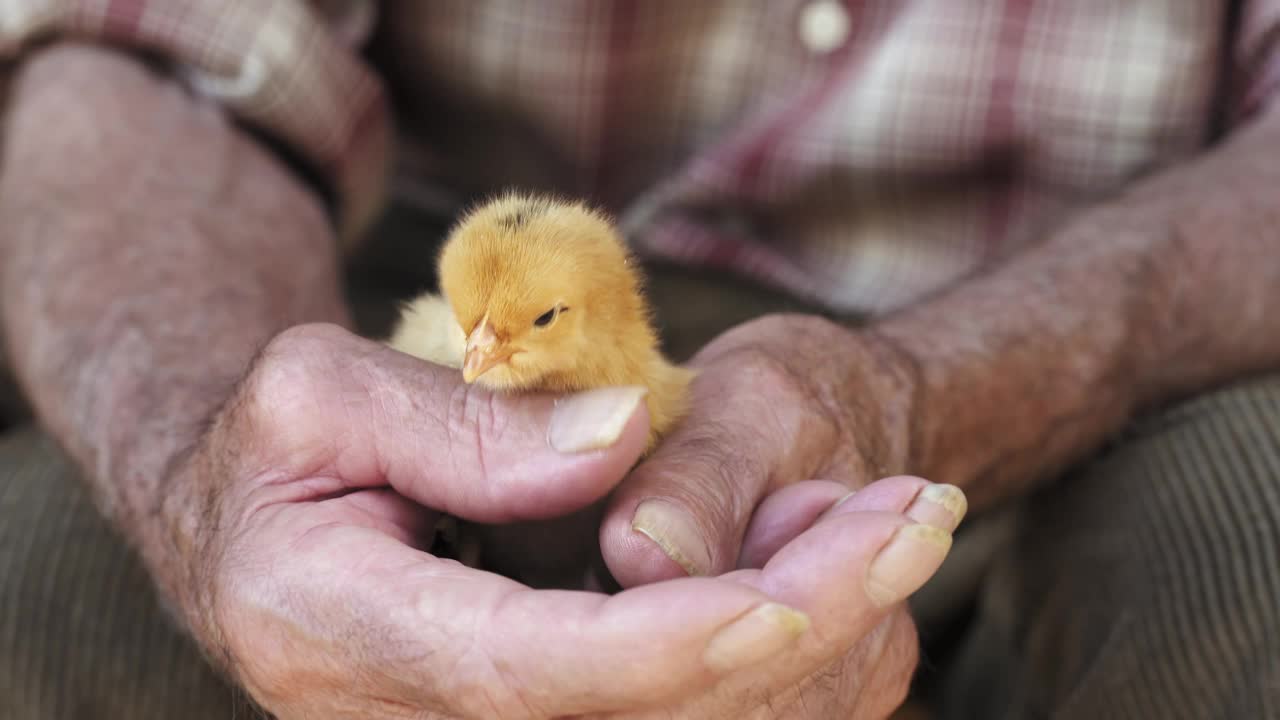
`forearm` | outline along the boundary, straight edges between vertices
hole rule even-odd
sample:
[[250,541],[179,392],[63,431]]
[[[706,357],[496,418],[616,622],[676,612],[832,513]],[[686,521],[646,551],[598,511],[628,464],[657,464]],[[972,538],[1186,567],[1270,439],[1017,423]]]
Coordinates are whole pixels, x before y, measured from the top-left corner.
[[920,381],[914,402],[910,470],[932,479],[961,485],[976,506],[1019,492],[1036,479],[1047,478],[1104,441],[1138,411],[1253,371],[1280,365],[1280,225],[1280,113],[1272,112],[1201,158],[1146,180],[1121,196],[1086,213],[1037,248],[933,300],[886,318],[874,331],[891,341],[913,365]]
[[59,47],[44,52],[24,66],[12,92],[0,181],[0,305],[8,349],[15,371],[42,423],[80,463],[104,510],[137,547],[162,584],[178,577],[170,534],[159,517],[171,463],[190,447],[260,346],[282,328],[307,320],[343,321],[333,241],[318,203],[275,162],[211,108],[203,107],[132,61],[101,50]]

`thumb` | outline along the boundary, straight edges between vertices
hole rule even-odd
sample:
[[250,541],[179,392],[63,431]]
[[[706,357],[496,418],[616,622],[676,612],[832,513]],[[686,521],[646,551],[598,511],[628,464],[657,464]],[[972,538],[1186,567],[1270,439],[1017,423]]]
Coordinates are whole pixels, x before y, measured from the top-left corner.
[[528,394],[495,394],[464,382],[456,370],[431,364],[333,326],[313,325],[288,330],[271,343],[252,376],[271,406],[265,413],[283,452],[277,454],[288,464],[309,463],[299,476],[335,475],[348,487],[392,486],[398,493],[429,507],[476,522],[498,523],[554,517],[583,508],[605,496],[626,474],[644,448],[648,430],[643,388],[605,388],[572,395]]
[[750,518],[759,502],[782,483],[817,477],[823,469],[835,438],[833,426],[780,376],[772,377],[745,358],[724,367],[702,370],[692,388],[691,411],[682,423],[613,493],[600,533],[601,551],[612,574],[624,588],[687,575],[716,575],[734,569]]

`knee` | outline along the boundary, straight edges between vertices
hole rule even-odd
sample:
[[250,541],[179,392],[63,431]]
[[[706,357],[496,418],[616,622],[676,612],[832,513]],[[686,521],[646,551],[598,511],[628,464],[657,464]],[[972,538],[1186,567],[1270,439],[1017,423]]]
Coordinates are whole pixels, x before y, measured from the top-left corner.
[[[1196,397],[1138,422],[1108,450],[1032,500],[1005,578],[1011,582],[1027,660],[1042,659],[1048,697],[1090,708],[1123,695],[1145,707],[1181,708],[1190,717],[1234,716],[1280,696],[1280,590],[1280,378],[1279,374],[1243,382]],[[1138,697],[1143,687],[1161,697]]]
[[[1280,592],[1280,468],[1280,374],[1273,374],[1204,394],[1140,420],[1107,450],[1028,502],[1023,532],[1032,552],[1058,550],[1060,560],[1101,556],[1118,558],[1113,566],[1129,573],[1128,582],[1166,590],[1181,584],[1255,588],[1260,580],[1272,579],[1271,592]],[[1087,561],[1080,571],[1086,576],[1097,569]],[[1280,598],[1269,597],[1273,611],[1280,607]]]
[[1199,396],[1136,423],[1129,437],[1098,463],[1105,480],[1123,483],[1122,474],[1135,476],[1134,490],[1143,497],[1132,520],[1163,536],[1167,551],[1238,564],[1254,551],[1268,550],[1272,566],[1280,527],[1280,372],[1229,386]]

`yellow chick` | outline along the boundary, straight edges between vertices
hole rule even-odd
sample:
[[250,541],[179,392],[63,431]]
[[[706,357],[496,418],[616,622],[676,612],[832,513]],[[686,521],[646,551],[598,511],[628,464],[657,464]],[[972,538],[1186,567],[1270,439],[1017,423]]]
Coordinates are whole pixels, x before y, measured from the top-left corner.
[[469,212],[451,232],[437,261],[442,295],[426,294],[407,304],[388,344],[398,350],[435,363],[461,369],[464,381],[498,391],[574,392],[604,386],[637,385],[646,387],[650,432],[646,453],[684,416],[692,372],[671,363],[662,355],[642,288],[642,278],[622,239],[606,217],[582,204],[508,193]]

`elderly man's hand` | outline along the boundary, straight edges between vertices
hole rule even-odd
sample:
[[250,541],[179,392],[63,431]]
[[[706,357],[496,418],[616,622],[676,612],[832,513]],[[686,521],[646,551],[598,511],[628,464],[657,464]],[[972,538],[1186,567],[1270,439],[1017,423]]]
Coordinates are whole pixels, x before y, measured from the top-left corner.
[[[610,597],[582,592],[536,591],[497,576],[433,557],[422,550],[438,510],[485,523],[549,517],[589,504],[606,494],[631,466],[644,444],[647,418],[634,392],[608,390],[556,401],[549,397],[497,398],[464,386],[451,374],[329,326],[305,326],[286,332],[267,348],[190,458],[177,469],[175,492],[165,507],[177,543],[190,559],[181,605],[197,636],[258,701],[280,717],[549,717],[562,715],[748,717],[798,701],[819,716],[860,696],[859,717],[881,717],[901,699],[914,659],[913,633],[895,603],[928,579],[947,553],[949,533],[914,523],[901,512],[925,482],[909,478],[892,478],[843,503],[776,553],[764,568],[649,585]],[[576,452],[578,448],[617,436],[608,449]]]
[[[759,568],[835,501],[877,479],[907,471],[915,379],[897,352],[872,334],[857,333],[817,317],[797,315],[768,316],[730,330],[709,344],[691,362],[700,372],[693,386],[693,410],[674,433],[625,481],[612,498],[601,536],[605,558],[614,576],[627,587],[684,575],[714,575],[740,568]],[[965,511],[965,498],[958,488],[933,484],[913,507],[922,519],[953,529]]]
[[[803,316],[771,316],[732,329],[706,347],[691,363],[700,369],[691,416],[615,491],[601,531],[602,551],[612,573],[625,588],[686,575],[732,577],[746,569],[766,567],[806,546],[815,558],[838,551],[837,545],[809,546],[803,540],[851,503],[870,503],[951,532],[967,510],[964,494],[956,487],[903,478],[872,484],[875,479],[904,472],[908,459],[914,378],[893,348],[870,334],[859,334],[819,318]],[[814,689],[798,708],[827,703],[825,713],[847,715],[868,697],[832,692],[830,685],[859,682],[858,647],[839,665],[830,667],[822,676],[832,680],[825,692]],[[914,669],[914,636],[909,618],[900,606],[879,631],[891,655],[913,659],[906,666],[896,665],[888,683],[905,683]],[[833,582],[842,570],[834,565],[830,571],[808,577],[810,583]],[[838,502],[856,490],[850,501]]]

